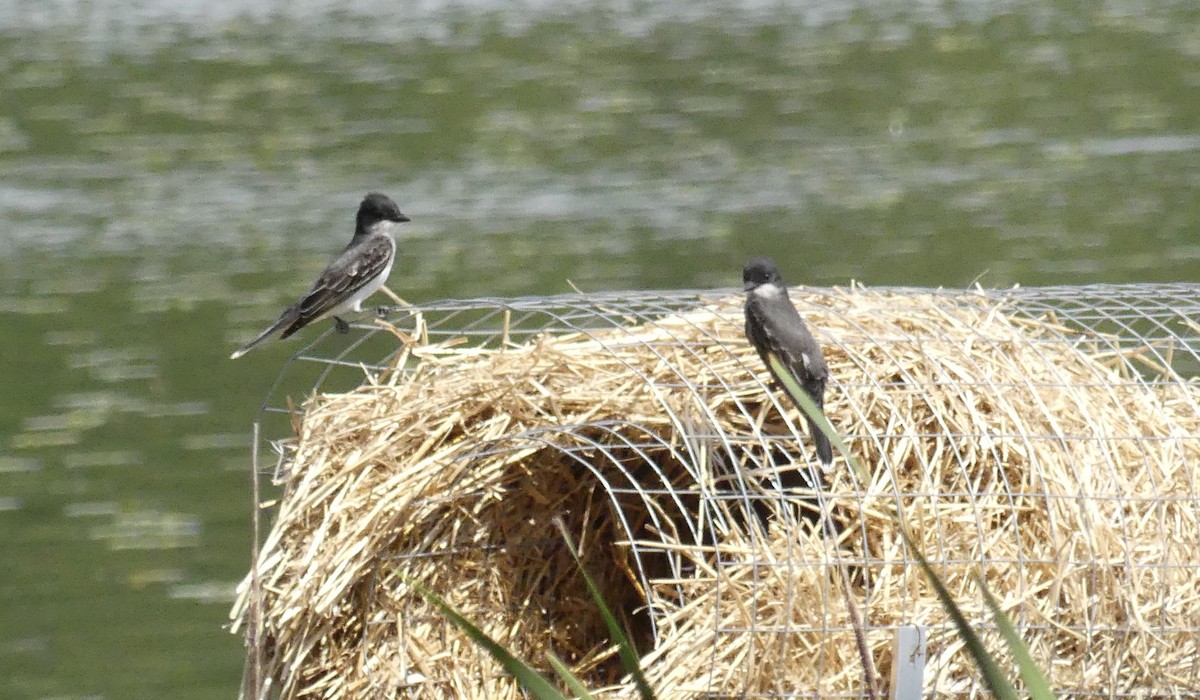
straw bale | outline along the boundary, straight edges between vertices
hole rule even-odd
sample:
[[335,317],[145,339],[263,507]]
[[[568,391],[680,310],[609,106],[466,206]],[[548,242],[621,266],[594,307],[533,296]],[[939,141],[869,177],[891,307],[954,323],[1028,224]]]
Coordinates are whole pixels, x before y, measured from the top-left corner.
[[[1004,301],[977,295],[887,294],[858,289],[795,295],[824,347],[832,376],[826,412],[874,477],[859,485],[842,465],[820,481],[835,537],[798,518],[793,503],[812,504],[811,448],[795,411],[769,390],[766,372],[743,336],[739,298],[725,298],[656,320],[566,334],[546,334],[492,348],[446,343],[410,347],[415,366],[374,376],[353,392],[313,396],[298,419],[275,522],[260,554],[265,668],[285,697],[519,698],[521,694],[497,667],[405,584],[415,580],[440,594],[488,633],[537,665],[553,650],[613,697],[632,697],[601,623],[551,522],[560,517],[579,542],[585,563],[636,637],[650,681],[665,698],[861,693],[862,673],[835,563],[854,567],[851,589],[866,620],[868,644],[884,681],[890,677],[892,629],[908,622],[931,626],[928,687],[942,697],[977,692],[975,674],[935,597],[892,525],[898,508],[971,618],[990,630],[973,575],[980,571],[1059,688],[1080,697],[1195,687],[1197,654],[1200,448],[1197,386],[1173,376],[1150,382],[1108,338],[1016,312]],[[233,616],[241,621],[250,603],[248,578]]]

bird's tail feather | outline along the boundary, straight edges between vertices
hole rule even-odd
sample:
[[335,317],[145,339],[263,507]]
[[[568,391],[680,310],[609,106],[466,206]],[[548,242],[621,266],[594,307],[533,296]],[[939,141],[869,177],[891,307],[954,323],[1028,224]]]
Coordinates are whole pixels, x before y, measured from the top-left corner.
[[831,465],[833,460],[833,451],[831,443],[828,437],[821,431],[813,420],[809,417],[808,425],[813,438],[817,455],[823,466],[827,467]]
[[280,317],[277,321],[257,336],[233,352],[230,356],[230,360],[237,359],[268,339],[287,325],[295,321],[293,309],[287,309]]

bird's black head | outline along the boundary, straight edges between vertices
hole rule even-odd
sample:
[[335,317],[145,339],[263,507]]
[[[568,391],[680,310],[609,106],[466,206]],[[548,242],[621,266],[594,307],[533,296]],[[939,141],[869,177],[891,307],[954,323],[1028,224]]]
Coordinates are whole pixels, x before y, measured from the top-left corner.
[[378,193],[369,193],[363,200],[358,210],[356,222],[356,233],[363,233],[371,226],[381,221],[389,221],[399,223],[411,221],[408,217],[401,212],[395,202],[385,195]]
[[775,284],[784,287],[782,278],[774,261],[770,257],[760,256],[752,259],[746,264],[743,270],[743,276],[744,290],[748,292],[764,284]]

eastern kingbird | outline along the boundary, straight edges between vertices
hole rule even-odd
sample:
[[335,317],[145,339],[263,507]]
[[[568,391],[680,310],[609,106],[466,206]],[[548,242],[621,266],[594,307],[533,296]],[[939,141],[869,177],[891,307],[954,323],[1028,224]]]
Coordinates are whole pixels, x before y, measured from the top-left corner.
[[231,354],[230,359],[236,359],[281,330],[280,338],[286,338],[310,323],[332,316],[339,332],[346,333],[350,325],[337,315],[347,311],[360,312],[362,302],[382,286],[390,273],[396,255],[396,246],[392,230],[396,224],[410,221],[390,198],[380,193],[370,193],[363,200],[358,210],[354,234],[348,245],[324,270],[308,291],[293,305],[284,310],[276,322],[252,340]]
[[[745,311],[745,334],[771,372],[777,385],[781,384],[768,358],[773,353],[781,364],[789,369],[793,379],[800,385],[818,408],[823,411],[823,398],[828,376],[828,368],[818,345],[790,300],[787,289],[773,260],[766,257],[757,257],[748,262],[743,271],[744,289],[746,293]],[[829,438],[808,418],[808,425],[813,436],[817,454],[822,464],[827,467],[832,463],[833,455]]]

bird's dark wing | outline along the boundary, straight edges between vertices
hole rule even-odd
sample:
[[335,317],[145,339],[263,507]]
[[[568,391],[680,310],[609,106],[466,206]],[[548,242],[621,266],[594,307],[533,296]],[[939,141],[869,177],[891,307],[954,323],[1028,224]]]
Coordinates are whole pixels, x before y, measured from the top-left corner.
[[297,319],[279,336],[284,339],[306,325],[321,318],[338,307],[342,303],[382,273],[387,267],[393,255],[395,243],[384,235],[370,239],[366,243],[353,242],[333,261],[328,265],[314,284],[293,308]]
[[[749,297],[745,305],[746,334],[778,384],[779,380],[769,358],[775,354],[819,410],[823,411],[823,399],[829,372],[819,346],[789,300],[782,296],[776,301]],[[819,458],[824,465],[832,464],[833,452],[830,441],[813,420],[805,415]]]
[[790,370],[794,378],[818,406],[823,406],[823,395],[829,372],[819,346],[789,300],[781,298],[777,304],[769,304],[763,300],[752,298],[746,302],[746,333],[765,363],[771,368],[766,353],[770,351],[775,353]]

